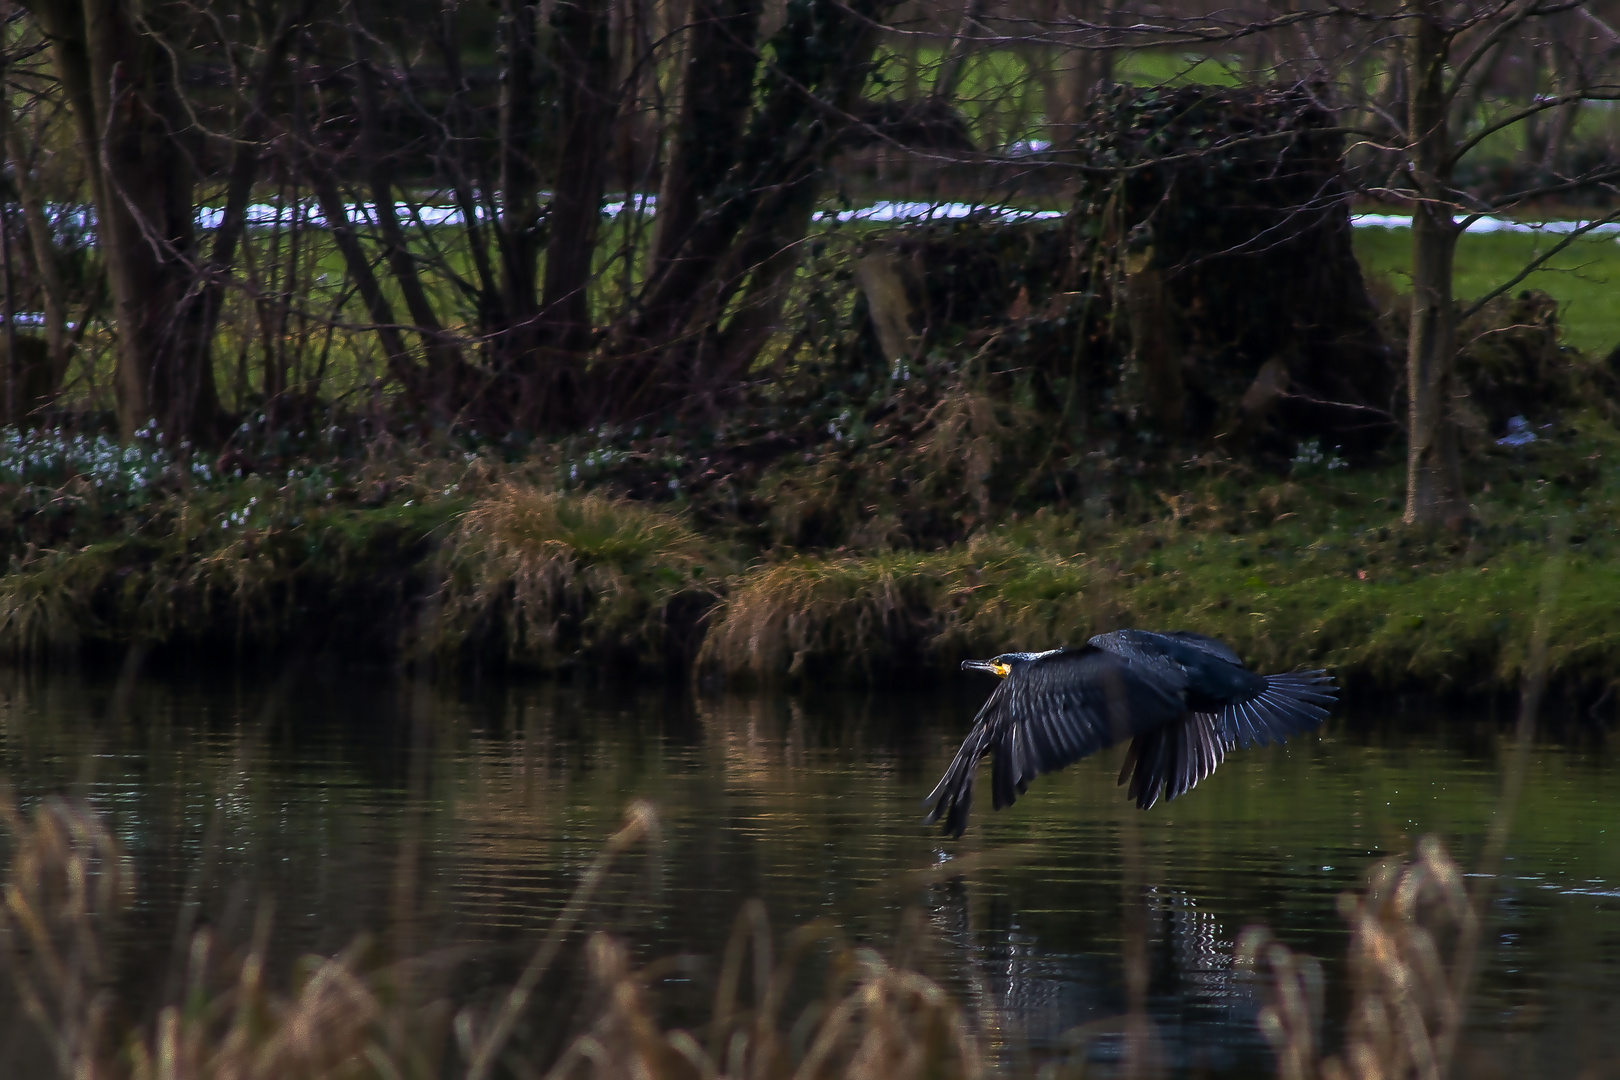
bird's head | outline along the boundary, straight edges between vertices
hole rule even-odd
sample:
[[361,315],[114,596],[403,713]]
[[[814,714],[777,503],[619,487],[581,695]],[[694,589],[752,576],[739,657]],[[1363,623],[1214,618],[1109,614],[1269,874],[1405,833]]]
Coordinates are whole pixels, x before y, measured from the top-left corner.
[[1006,677],[1016,665],[1030,661],[1041,654],[1029,653],[1005,653],[988,660],[967,660],[962,663],[962,670],[979,670],[991,672],[999,677]]

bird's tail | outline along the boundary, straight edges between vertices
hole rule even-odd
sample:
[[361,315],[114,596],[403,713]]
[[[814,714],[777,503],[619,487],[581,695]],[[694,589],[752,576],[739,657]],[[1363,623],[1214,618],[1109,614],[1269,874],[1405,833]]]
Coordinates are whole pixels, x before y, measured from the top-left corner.
[[1265,690],[1249,700],[1225,706],[1219,714],[1222,734],[1228,746],[1246,747],[1284,742],[1290,736],[1315,728],[1328,716],[1328,708],[1336,701],[1338,689],[1331,677],[1321,670],[1302,670],[1265,676]]
[[924,824],[934,824],[943,818],[945,834],[958,839],[965,830],[972,802],[976,768],[987,747],[988,731],[986,725],[978,725],[970,733],[946,770],[938,785],[923,802],[933,806],[924,819]]

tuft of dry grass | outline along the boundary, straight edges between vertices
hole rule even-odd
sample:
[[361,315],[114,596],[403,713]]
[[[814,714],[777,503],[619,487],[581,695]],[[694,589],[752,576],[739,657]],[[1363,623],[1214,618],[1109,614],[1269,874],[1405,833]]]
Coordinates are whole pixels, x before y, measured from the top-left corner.
[[0,951],[21,1005],[47,1041],[60,1076],[90,1079],[103,1074],[97,1065],[109,1042],[109,1020],[114,1002],[104,987],[113,967],[105,945],[109,934],[134,895],[133,869],[103,822],[92,811],[59,798],[47,798],[25,819],[7,792],[0,793],[0,819],[15,842],[0,914]]
[[799,557],[755,567],[732,580],[699,653],[699,666],[735,675],[796,677],[840,663],[865,674],[915,664],[951,664],[962,655],[992,655],[1014,647],[1036,649],[1080,642],[1093,633],[1119,625],[1122,613],[1092,561],[980,535],[969,543],[938,552],[895,552],[857,556]]
[[571,494],[503,481],[463,514],[449,541],[448,569],[430,639],[436,649],[447,652],[493,637],[502,641],[508,660],[527,666],[553,669],[581,654],[630,653],[649,660],[661,653],[676,597],[688,597],[701,609],[708,607],[725,572],[725,559],[675,515],[598,494]]
[[228,964],[233,970],[227,988],[211,988],[207,978],[216,968],[212,938],[206,930],[193,937],[186,959],[188,982],[185,1005],[163,1007],[152,1026],[116,1029],[120,1008],[110,988],[113,962],[108,943],[118,920],[133,899],[136,886],[132,866],[100,817],[85,806],[57,797],[48,798],[25,816],[7,796],[0,799],[0,817],[14,844],[0,918],[0,947],[16,996],[50,1048],[58,1077],[82,1080],[126,1077],[130,1080],[310,1080],[367,1075],[395,1077],[427,1075],[421,1071],[368,1065],[414,1059],[398,1052],[398,1023],[388,1023],[390,1007],[350,956],[311,959],[293,993],[278,996],[264,984],[266,920],[262,920],[251,949]]
[[[676,1080],[725,1077],[754,1080],[912,1080],[925,1077],[943,1080],[971,1080],[986,1072],[982,1055],[957,1003],[935,981],[886,959],[875,949],[845,943],[835,929],[818,922],[799,929],[786,939],[783,959],[773,965],[771,936],[757,900],[740,915],[723,963],[712,1019],[704,1038],[680,1029],[662,1030],[656,1022],[652,986],[659,966],[637,971],[630,966],[626,946],[602,933],[590,939],[588,954],[598,1002],[596,1021],[571,1042],[548,1075],[559,1079],[572,1076],[669,1078]],[[822,994],[795,1017],[783,1016],[784,1003],[812,946],[831,942],[830,966]],[[738,994],[748,951],[752,949],[754,1001],[745,1004]]]
[[90,599],[103,578],[99,568],[67,551],[30,552],[26,559],[13,558],[6,572],[0,576],[0,650],[15,656],[70,649],[80,643],[88,628],[96,626]]
[[698,666],[765,678],[783,672],[796,677],[815,667],[842,661],[869,671],[876,665],[886,665],[915,652],[937,631],[936,608],[960,566],[950,554],[900,552],[876,555],[825,558],[802,556],[756,567],[734,581],[702,644]]
[[[324,1080],[347,1077],[426,1075],[400,1066],[416,1057],[399,1046],[397,1025],[388,1023],[389,1005],[348,956],[313,959],[300,983],[285,997],[268,991],[262,977],[265,958],[260,944],[239,966],[235,983],[221,993],[189,996],[190,1007],[166,1006],[150,1029],[130,1032],[123,1047],[130,1080],[272,1080],[295,1077]],[[194,974],[206,967],[209,939],[199,934],[191,948]]]

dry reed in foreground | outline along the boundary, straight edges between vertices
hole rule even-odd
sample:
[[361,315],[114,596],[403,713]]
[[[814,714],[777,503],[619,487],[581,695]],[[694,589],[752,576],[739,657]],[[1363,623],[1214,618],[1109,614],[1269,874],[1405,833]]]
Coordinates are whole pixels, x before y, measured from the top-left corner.
[[[746,904],[719,965],[709,1022],[692,1030],[666,1027],[660,1019],[659,986],[670,964],[635,967],[626,944],[604,933],[583,935],[586,993],[562,1002],[537,996],[543,981],[576,940],[609,869],[628,849],[658,843],[659,820],[646,802],[631,805],[624,825],[608,839],[514,985],[490,1004],[460,1007],[410,991],[403,968],[366,968],[360,946],[333,958],[307,957],[290,989],[275,990],[266,978],[268,919],[261,919],[247,951],[227,957],[205,929],[192,937],[184,960],[184,992],[147,1022],[119,1022],[108,942],[136,887],[129,861],[97,814],[70,801],[51,797],[23,816],[9,799],[0,800],[0,816],[14,843],[0,918],[0,951],[22,1007],[44,1037],[55,1075],[66,1080],[394,1080],[526,1078],[614,1080],[969,1080],[986,1075],[988,1055],[957,1002],[940,985],[908,966],[904,944],[897,959],[845,941],[837,928],[820,921],[791,932],[778,949],[759,902]],[[1388,860],[1373,869],[1363,893],[1343,895],[1339,906],[1350,925],[1351,1005],[1340,1052],[1322,1054],[1322,969],[1257,928],[1244,932],[1237,959],[1257,975],[1268,999],[1259,1017],[1283,1080],[1437,1080],[1448,1075],[1464,1024],[1471,972],[1467,957],[1480,925],[1460,870],[1431,836],[1410,862]],[[537,1062],[512,1042],[518,1025],[549,1016],[577,1026],[551,1061]],[[1038,1067],[1042,1080],[1085,1075],[1087,1030],[1118,1027],[1093,1023],[1076,1031],[1073,1056]],[[825,957],[822,991],[795,1013],[786,1004],[802,992],[810,958]],[[1156,1072],[1150,1046],[1136,1064]]]
[[[453,1009],[444,999],[412,1002],[399,969],[367,970],[358,948],[333,958],[308,958],[294,987],[276,991],[267,980],[266,919],[245,954],[225,959],[206,930],[193,936],[184,962],[187,978],[180,1004],[166,1005],[151,1022],[119,1025],[107,946],[115,923],[134,896],[135,884],[129,861],[96,813],[66,800],[50,798],[24,816],[7,797],[0,812],[14,844],[0,924],[0,941],[14,991],[49,1045],[55,1074],[65,1080],[410,1080],[447,1077],[484,1080],[499,1076],[655,1080],[818,1080],[822,1078],[974,1080],[986,1070],[958,1005],[933,981],[869,948],[849,944],[829,925],[812,924],[789,935],[778,958],[760,905],[746,907],[721,964],[710,1022],[697,1032],[663,1027],[655,998],[663,967],[634,968],[625,944],[598,932],[584,941],[590,984],[585,1019],[554,1062],[530,1062],[512,1043],[519,1021],[576,1014],[574,1002],[540,1001],[535,993],[578,931],[611,865],[630,847],[656,842],[659,824],[650,804],[632,804],[624,825],[607,841],[513,987],[488,1007]],[[795,1015],[786,1005],[812,954],[828,959],[823,992]]]
[[1364,892],[1340,896],[1340,910],[1350,924],[1351,1005],[1344,1043],[1338,1055],[1321,1056],[1322,974],[1316,960],[1294,953],[1261,928],[1251,928],[1238,943],[1238,960],[1267,979],[1269,1000],[1259,1016],[1262,1030],[1277,1052],[1280,1080],[1392,1080],[1446,1076],[1464,1022],[1469,972],[1460,960],[1477,931],[1477,916],[1459,870],[1435,837],[1424,837],[1411,863],[1388,860],[1373,868]]

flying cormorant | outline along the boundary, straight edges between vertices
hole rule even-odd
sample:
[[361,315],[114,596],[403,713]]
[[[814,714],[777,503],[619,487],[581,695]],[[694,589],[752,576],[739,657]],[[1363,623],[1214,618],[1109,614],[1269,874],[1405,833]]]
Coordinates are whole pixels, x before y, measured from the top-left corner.
[[1034,653],[1006,653],[988,661],[965,661],[962,668],[989,671],[1003,678],[979,713],[965,741],[927,801],[932,806],[925,823],[943,820],[945,832],[958,838],[966,828],[978,760],[992,755],[993,806],[998,810],[1012,804],[1036,776],[1057,770],[1127,738],[1132,741],[1118,782],[1130,782],[1129,795],[1143,809],[1185,793],[1212,772],[1230,749],[1273,743],[1319,725],[1338,693],[1333,680],[1319,669],[1263,676],[1247,669],[1234,651],[1218,640],[1196,633],[1123,630],[1092,637],[1085,646]]

